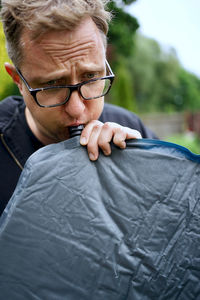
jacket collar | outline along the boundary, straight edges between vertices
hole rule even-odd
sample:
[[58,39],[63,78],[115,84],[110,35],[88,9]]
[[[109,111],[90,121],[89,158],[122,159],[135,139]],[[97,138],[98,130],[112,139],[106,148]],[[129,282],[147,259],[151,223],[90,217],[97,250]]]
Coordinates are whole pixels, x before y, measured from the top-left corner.
[[31,153],[27,153],[24,149],[25,148],[24,133],[25,129],[21,126],[19,114],[24,113],[25,105],[22,97],[16,96],[12,96],[7,98],[0,103],[0,132],[3,136],[3,139],[7,149],[10,154],[12,153],[16,160],[23,166]]

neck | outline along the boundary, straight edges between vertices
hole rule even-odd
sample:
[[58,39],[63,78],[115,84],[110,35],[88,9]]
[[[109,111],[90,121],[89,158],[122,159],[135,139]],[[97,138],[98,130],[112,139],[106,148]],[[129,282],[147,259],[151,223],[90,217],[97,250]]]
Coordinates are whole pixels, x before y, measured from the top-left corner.
[[29,127],[32,132],[36,137],[42,144],[46,145],[54,143],[55,143],[58,141],[53,138],[47,135],[41,130],[40,131],[40,126],[41,125],[37,124],[28,108],[26,106],[25,111],[25,115],[27,123]]

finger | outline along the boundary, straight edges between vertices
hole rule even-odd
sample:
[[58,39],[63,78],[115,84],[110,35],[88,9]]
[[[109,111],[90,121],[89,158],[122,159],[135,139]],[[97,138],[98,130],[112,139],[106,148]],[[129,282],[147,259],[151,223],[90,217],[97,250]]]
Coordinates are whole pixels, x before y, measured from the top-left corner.
[[114,144],[122,149],[124,149],[126,146],[126,141],[125,143],[126,136],[126,132],[121,128],[115,128],[114,131],[113,142]]
[[95,121],[97,120],[93,121],[92,121],[86,125],[82,131],[80,139],[80,143],[82,146],[86,146],[87,145],[91,134],[94,126],[97,124],[103,124],[99,121]]
[[124,141],[126,137],[126,134],[124,130],[124,127],[116,123],[112,122],[107,122],[103,125],[101,133],[99,137],[99,145],[103,151],[105,155],[109,155],[111,152],[110,141],[111,143],[112,137],[114,143],[124,149],[125,145]]
[[112,139],[113,135],[113,127],[107,122],[102,126],[100,134],[98,140],[98,144],[102,151],[103,151],[104,155],[110,155],[111,153],[111,148],[110,143]]
[[113,143],[119,147],[123,149],[126,147],[126,143],[125,140],[132,139],[140,139],[141,137],[141,135],[139,131],[131,129],[127,127],[123,127],[122,126],[114,128],[114,130]]
[[94,125],[90,134],[89,139],[87,145],[87,149],[90,160],[94,161],[98,159],[99,154],[98,139],[101,131],[102,125],[103,124],[98,124]]
[[123,129],[126,133],[126,139],[141,139],[142,137],[140,132],[136,130],[126,127],[123,127]]

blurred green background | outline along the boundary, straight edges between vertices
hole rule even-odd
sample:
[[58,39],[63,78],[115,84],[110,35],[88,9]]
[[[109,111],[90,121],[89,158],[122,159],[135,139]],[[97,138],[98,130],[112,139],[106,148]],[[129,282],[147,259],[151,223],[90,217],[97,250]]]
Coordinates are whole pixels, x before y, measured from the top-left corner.
[[[155,131],[160,138],[180,144],[188,148],[195,153],[200,153],[200,144],[199,140],[200,134],[200,78],[184,69],[179,61],[175,50],[171,48],[167,50],[162,48],[156,40],[145,37],[138,33],[139,24],[137,19],[125,12],[125,7],[137,0],[118,0],[109,2],[109,8],[113,13],[114,17],[110,27],[108,38],[108,59],[116,76],[113,86],[109,94],[106,98],[106,101],[126,108],[138,114],[144,121],[147,120],[147,125]],[[6,53],[5,46],[5,41],[1,23],[0,26],[0,100],[9,95],[19,93],[16,86],[14,85],[4,69],[4,62],[9,60]],[[159,131],[164,120],[164,116],[172,116],[167,125],[172,124],[170,129],[166,125],[164,131]],[[150,119],[157,120],[153,125]],[[178,119],[180,119],[180,125],[176,124]],[[161,118],[154,117],[157,113]]]

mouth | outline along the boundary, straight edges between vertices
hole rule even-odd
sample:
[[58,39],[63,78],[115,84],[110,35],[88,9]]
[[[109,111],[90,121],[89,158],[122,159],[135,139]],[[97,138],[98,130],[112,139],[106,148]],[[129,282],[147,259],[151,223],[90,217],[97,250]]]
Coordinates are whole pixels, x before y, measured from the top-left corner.
[[85,125],[81,124],[77,126],[72,126],[68,127],[69,132],[69,136],[72,138],[72,137],[81,135],[82,131],[84,127],[84,126]]
[[74,122],[76,123],[72,123],[66,127],[76,127],[81,125],[84,126],[84,124],[80,122]]
[[82,120],[81,120],[74,118],[75,119],[71,120],[71,124],[70,122],[68,126],[67,124],[67,127],[73,127],[82,125],[85,126],[86,125],[84,121]]

